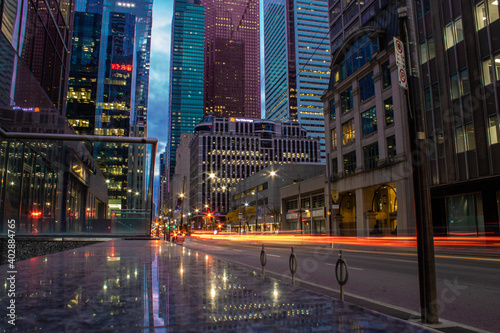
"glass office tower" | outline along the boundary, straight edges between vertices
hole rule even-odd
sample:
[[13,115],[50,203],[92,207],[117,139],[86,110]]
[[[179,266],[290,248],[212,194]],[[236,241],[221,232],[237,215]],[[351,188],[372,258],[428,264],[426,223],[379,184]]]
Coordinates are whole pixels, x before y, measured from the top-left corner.
[[[0,233],[5,234],[9,231],[15,231],[16,235],[28,234],[35,235],[90,232],[95,225],[94,221],[106,217],[106,204],[108,199],[105,187],[105,179],[89,153],[80,142],[71,142],[59,139],[75,133],[67,124],[64,116],[69,54],[72,31],[73,1],[53,1],[48,8],[45,1],[3,1],[0,10],[1,31],[0,36]],[[60,138],[51,140],[39,138],[46,134]]]
[[307,131],[310,136],[320,138],[322,160],[325,160],[325,150],[323,112],[321,97],[323,91],[327,89],[330,71],[330,54],[328,16],[328,1],[324,0],[309,1],[305,2],[294,0],[265,0],[264,5],[265,72],[266,106],[266,118],[283,121],[289,120],[298,121]]
[[[133,2],[87,0],[76,2],[75,21],[69,82],[67,116],[68,120],[78,133],[99,135],[147,137],[147,109],[152,17],[152,0],[144,0]],[[93,147],[93,155],[108,180],[108,190],[110,207],[116,209],[140,209],[144,207],[145,187],[146,181],[144,168],[146,161],[144,146],[121,143],[95,143]]]
[[210,113],[217,117],[228,117],[261,118],[260,69],[259,0],[201,0],[206,12],[205,33],[205,114]]
[[170,87],[169,132],[167,151],[169,157],[168,176],[170,180],[175,172],[176,158],[176,152],[180,142],[181,133],[193,133],[195,125],[203,119],[204,105],[204,64],[205,10],[199,0],[176,0],[174,4],[174,12],[172,24],[171,66]]

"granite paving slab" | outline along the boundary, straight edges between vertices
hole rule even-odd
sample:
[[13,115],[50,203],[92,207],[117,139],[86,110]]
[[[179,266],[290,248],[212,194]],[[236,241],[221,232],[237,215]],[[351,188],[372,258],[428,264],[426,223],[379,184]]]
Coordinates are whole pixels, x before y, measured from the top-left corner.
[[[159,240],[154,241],[136,240],[115,240],[21,261],[15,263],[15,298],[8,296],[11,288],[9,269],[7,265],[0,266],[0,278],[5,281],[4,288],[0,288],[0,305],[2,312],[1,331],[34,332],[254,332],[426,332],[425,328],[324,296],[272,278],[262,278],[256,273],[236,264],[226,262],[186,248]],[[8,309],[11,299],[15,299],[16,326],[9,324]]]

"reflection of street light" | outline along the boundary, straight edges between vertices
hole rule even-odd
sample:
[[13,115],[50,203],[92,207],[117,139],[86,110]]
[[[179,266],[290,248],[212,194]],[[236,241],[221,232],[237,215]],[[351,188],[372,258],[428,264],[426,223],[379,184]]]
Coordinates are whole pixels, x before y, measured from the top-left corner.
[[183,225],[184,211],[183,213],[184,203],[184,193],[182,193],[180,194],[181,202],[181,207],[180,222],[179,231],[182,227]]

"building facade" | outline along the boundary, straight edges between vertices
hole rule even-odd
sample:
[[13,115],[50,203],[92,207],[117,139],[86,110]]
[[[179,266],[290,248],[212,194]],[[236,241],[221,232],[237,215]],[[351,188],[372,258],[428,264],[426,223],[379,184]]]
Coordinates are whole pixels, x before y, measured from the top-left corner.
[[[46,1],[35,1],[33,5],[28,6],[21,1],[3,2],[0,9],[2,29],[2,51],[7,59],[2,64],[2,70],[5,74],[0,86],[2,105],[15,105],[27,108],[33,107],[57,109],[60,114],[64,114],[65,108],[70,42],[72,33],[74,1],[56,1],[53,6],[47,6]],[[38,89],[31,91],[26,87],[34,87],[38,83],[41,87],[43,92]]]
[[[232,230],[268,231],[285,230],[297,230],[297,205],[286,204],[290,201],[289,197],[282,202],[284,188],[294,188],[298,191],[304,190],[304,181],[318,176],[321,180],[317,187],[322,199],[317,202],[316,197],[314,208],[321,208],[323,221],[319,221],[312,228],[317,232],[324,232],[324,212],[325,202],[324,198],[325,168],[324,163],[291,163],[275,165],[271,165],[259,171],[239,182],[235,187],[235,191],[230,200],[230,211],[242,213],[247,207],[256,207],[256,214],[246,219],[243,213],[237,222],[232,223]],[[310,193],[301,191],[305,194],[301,197],[306,203],[306,198],[311,198]],[[307,233],[311,231],[309,225],[305,225]],[[305,210],[303,216],[307,218]]]
[[[77,2],[75,10],[75,31],[73,38],[68,94],[67,119],[79,134],[133,137],[147,137],[147,113],[152,17],[152,0],[144,0],[132,3],[124,2],[88,0]],[[127,143],[95,143],[92,148],[94,157],[107,178],[111,207],[115,209],[144,209],[146,200],[146,147],[142,145],[131,145]]]
[[166,151],[170,158],[168,168],[169,172],[168,180],[172,179],[175,172],[176,162],[176,152],[180,142],[182,133],[193,133],[195,125],[202,120],[204,112],[204,73],[205,59],[204,55],[205,39],[205,9],[199,0],[175,0],[172,24],[171,66],[170,81],[170,102],[168,122],[169,134]]
[[191,161],[190,160],[190,149],[189,145],[194,135],[193,133],[182,133],[179,146],[176,153],[176,160],[177,162],[175,172],[170,182],[169,193],[168,193],[172,211],[169,214],[169,220],[176,225],[181,225],[185,226],[188,225],[189,221],[190,210],[189,209],[190,205],[189,186]]
[[278,121],[249,119],[243,118],[217,118],[209,116],[204,118],[202,122],[196,126],[194,136],[190,144],[190,193],[191,211],[205,209],[205,205],[217,216],[225,216],[230,209],[229,200],[238,182],[270,165],[292,163],[315,163],[320,162],[320,156],[319,139],[308,137],[306,131],[296,122],[282,123]]
[[[282,230],[288,230],[299,231],[304,234],[327,235],[331,234],[330,218],[328,208],[328,194],[325,190],[324,184],[327,179],[326,176],[324,166],[320,175],[313,177],[303,177],[301,173],[301,180],[291,185],[283,187],[279,190],[281,201],[282,214],[281,217],[282,221],[281,226]],[[306,171],[305,175],[309,174]]]
[[162,215],[166,215],[168,211],[168,169],[168,161],[169,157],[166,152],[161,154],[160,155],[160,180],[158,190],[158,197],[157,214],[158,216]]
[[500,205],[500,123],[499,119],[500,91],[500,43],[497,36],[500,28],[500,15],[498,2],[490,0],[482,1],[439,1],[419,0],[413,2],[419,49],[420,86],[423,92],[423,109],[425,113],[426,135],[429,151],[430,190],[435,234],[452,236],[463,235],[498,235],[500,231],[499,217]]
[[373,0],[369,1],[329,1],[332,50],[331,78],[329,88],[323,96],[325,117],[326,141],[332,199],[335,208],[332,213],[333,232],[339,235],[366,236],[375,234],[398,235],[414,234],[415,227],[411,156],[407,134],[408,125],[406,99],[403,90],[399,85],[392,37],[399,35],[397,1]]
[[285,121],[290,120],[298,121],[307,131],[310,136],[320,138],[322,159],[325,159],[325,136],[323,112],[323,105],[321,99],[323,92],[327,89],[330,75],[330,54],[328,12],[328,0],[318,0],[305,2],[294,0],[265,0],[264,6],[265,76],[266,104],[266,119]]
[[212,114],[218,117],[261,118],[260,62],[259,0],[200,0],[205,8],[205,114]]
[[[0,35],[0,231],[4,235],[13,230],[18,235],[76,234],[110,232],[104,229],[108,196],[105,187],[105,179],[91,155],[81,142],[63,141],[60,137],[75,134],[64,117],[68,70],[70,43],[72,33],[73,1],[56,1],[49,8],[45,1],[31,1],[27,7],[25,1],[3,1],[0,10],[0,22],[2,27]],[[47,134],[60,138],[54,139],[43,138]],[[32,134],[33,138],[21,138],[19,136]]]

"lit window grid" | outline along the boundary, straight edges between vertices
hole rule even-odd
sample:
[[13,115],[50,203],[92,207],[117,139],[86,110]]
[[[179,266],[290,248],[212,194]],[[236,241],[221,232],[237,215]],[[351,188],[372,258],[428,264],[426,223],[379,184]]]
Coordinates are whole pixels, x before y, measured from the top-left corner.
[[[320,113],[311,112],[311,109],[322,110],[321,93],[327,88],[330,71],[329,67],[330,61],[328,39],[323,38],[328,32],[327,1],[300,2],[296,1],[293,6],[298,10],[295,17],[296,23],[295,32],[296,38],[294,42],[298,51],[295,67],[299,73],[297,83],[297,93],[292,94],[297,100],[297,119],[304,127],[322,127],[323,131],[309,132],[311,135],[319,137],[322,143],[321,148],[322,159],[325,157],[324,133],[324,120]],[[289,118],[289,106],[287,97],[289,81],[288,82],[286,35],[285,22],[288,18],[285,11],[285,0],[279,3],[264,1],[265,50],[266,58],[266,118],[278,120]],[[322,50],[326,52],[315,52]]]
[[[196,155],[197,164],[196,168],[197,174],[202,175],[197,178],[197,187],[204,193],[198,201],[210,202],[211,210],[227,211],[231,188],[239,181],[269,165],[274,164],[301,162],[320,162],[319,141],[310,138],[282,137],[277,137],[272,148],[268,149],[262,148],[262,142],[258,137],[250,135],[223,136],[224,126],[219,126],[221,133],[203,133],[198,135],[193,139],[192,150],[191,156]],[[215,178],[209,177],[210,173],[215,173]],[[236,140],[234,149],[231,140]],[[214,123],[213,129],[217,127]],[[281,152],[278,147],[282,147]]]

